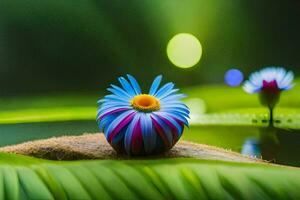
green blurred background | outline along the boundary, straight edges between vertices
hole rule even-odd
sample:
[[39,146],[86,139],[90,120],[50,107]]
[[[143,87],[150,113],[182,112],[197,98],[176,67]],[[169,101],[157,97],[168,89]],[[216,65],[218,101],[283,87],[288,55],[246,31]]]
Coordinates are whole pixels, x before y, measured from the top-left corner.
[[[143,85],[149,85],[155,75],[162,74],[169,80],[176,82],[179,87],[211,83],[222,83],[225,71],[230,68],[239,68],[246,74],[262,66],[277,65],[284,66],[298,73],[300,60],[300,39],[299,35],[300,25],[300,4],[298,0],[275,1],[267,0],[263,1],[257,0],[190,0],[186,1],[176,0],[147,0],[143,1],[135,0],[124,1],[120,0],[109,1],[105,0],[77,0],[73,1],[55,0],[0,0],[0,96],[63,91],[102,91],[111,82],[115,82],[116,77],[128,73],[135,75],[139,80],[143,80]],[[196,36],[201,42],[203,49],[203,54],[201,60],[195,67],[188,69],[181,69],[174,66],[168,59],[166,53],[166,44],[176,33],[187,32]]]

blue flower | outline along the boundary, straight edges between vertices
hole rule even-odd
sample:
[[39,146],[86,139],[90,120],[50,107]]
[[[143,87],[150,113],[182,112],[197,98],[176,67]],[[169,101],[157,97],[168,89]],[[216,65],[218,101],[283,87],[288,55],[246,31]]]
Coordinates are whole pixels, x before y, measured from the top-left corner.
[[102,99],[98,101],[99,105],[97,117],[97,121],[100,129],[105,135],[107,141],[111,144],[113,148],[119,152],[125,152],[130,155],[138,155],[160,153],[169,149],[178,141],[182,134],[184,126],[188,126],[189,110],[187,106],[180,101],[185,95],[177,93],[179,89],[175,89],[173,83],[167,83],[160,88],[159,87],[162,78],[161,74],[154,79],[148,94],[142,93],[139,84],[133,76],[127,75],[128,80],[123,77],[119,77],[119,81],[122,87],[114,85],[107,89],[112,93],[107,95]]
[[250,75],[249,80],[245,82],[243,87],[245,91],[252,94],[255,93],[259,93],[260,102],[264,106],[268,107],[270,114],[270,122],[269,126],[273,126],[273,110],[275,106],[279,101],[281,92],[287,90],[291,89],[294,85],[293,83],[294,75],[292,71],[287,71],[283,68],[279,67],[268,67],[261,70]]
[[252,94],[252,93],[267,92],[278,92],[291,89],[293,87],[293,83],[294,75],[292,71],[288,71],[288,73],[284,68],[278,67],[268,67],[256,72],[252,73],[250,76],[248,81],[246,81],[243,87],[245,91]]

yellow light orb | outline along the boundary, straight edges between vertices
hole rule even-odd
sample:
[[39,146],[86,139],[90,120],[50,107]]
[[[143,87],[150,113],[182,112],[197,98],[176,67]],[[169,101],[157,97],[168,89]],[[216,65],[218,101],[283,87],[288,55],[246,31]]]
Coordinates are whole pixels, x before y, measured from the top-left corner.
[[197,38],[191,34],[187,33],[181,33],[176,35],[169,41],[169,42],[167,46],[167,55],[170,61],[176,66],[182,68],[188,68],[192,67],[198,63],[202,55],[202,48],[201,44]]

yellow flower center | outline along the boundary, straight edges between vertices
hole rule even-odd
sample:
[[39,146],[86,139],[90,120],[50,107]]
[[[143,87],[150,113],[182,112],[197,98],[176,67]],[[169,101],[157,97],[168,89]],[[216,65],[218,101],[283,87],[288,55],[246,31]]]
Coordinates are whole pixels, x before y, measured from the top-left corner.
[[147,112],[155,111],[160,109],[160,104],[158,99],[151,95],[145,94],[135,96],[131,101],[131,104],[133,108],[140,111]]

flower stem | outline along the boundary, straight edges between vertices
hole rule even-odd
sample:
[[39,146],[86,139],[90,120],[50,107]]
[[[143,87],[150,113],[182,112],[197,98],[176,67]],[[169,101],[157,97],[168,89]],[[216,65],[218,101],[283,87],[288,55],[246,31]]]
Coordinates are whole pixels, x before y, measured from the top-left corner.
[[273,127],[273,120],[274,122],[273,115],[273,107],[269,107],[269,112],[270,116],[269,121],[269,126],[272,127]]

